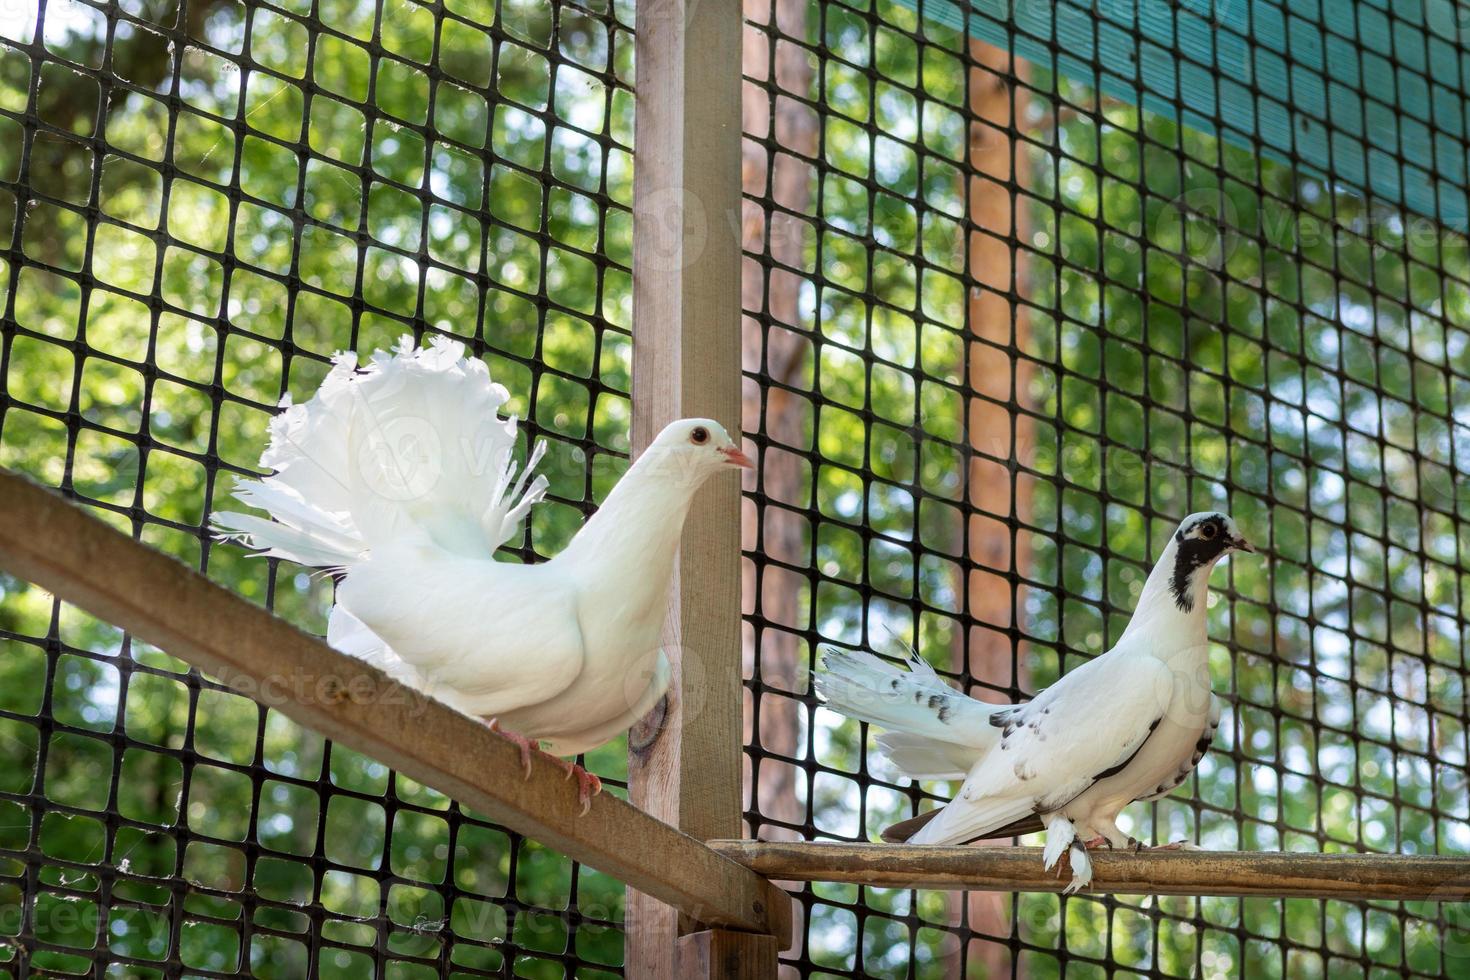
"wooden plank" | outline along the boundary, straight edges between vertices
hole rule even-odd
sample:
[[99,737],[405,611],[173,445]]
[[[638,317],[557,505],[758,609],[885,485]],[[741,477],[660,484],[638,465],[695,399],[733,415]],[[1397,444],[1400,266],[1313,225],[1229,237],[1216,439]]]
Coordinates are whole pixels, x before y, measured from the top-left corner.
[[14,473],[0,471],[0,567],[195,665],[228,686],[467,805],[561,853],[614,876],[702,921],[783,936],[789,931],[790,901],[778,888],[607,792],[594,797],[589,813],[581,815],[575,785],[546,757],[533,757],[531,778],[524,777],[518,749],[478,721],[403,687],[361,661],[342,654],[169,557],[129,538],[59,496]]
[[[704,0],[655,0],[637,5],[637,67],[634,197],[633,445],[641,451],[669,420],[690,416],[713,417],[737,434],[740,416],[739,173],[741,4]],[[662,707],[630,734],[630,795],[641,808],[698,838],[739,836],[741,808],[741,741],[739,488],[733,480],[713,481],[688,519],[663,642],[675,669],[671,690]],[[668,908],[629,892],[626,972],[641,978],[675,978],[675,940],[680,926]]]
[[[1085,893],[1120,894],[1463,902],[1470,898],[1470,856],[1340,853],[1171,851],[1117,852],[1093,850],[1094,883]],[[1040,847],[979,847],[722,840],[710,842],[711,847],[770,879],[851,883],[893,888],[954,889],[1037,892],[1060,892],[1070,876],[1044,871]]]
[[775,980],[779,972],[775,937],[717,929],[697,932],[678,938],[676,953],[676,963],[680,980]]

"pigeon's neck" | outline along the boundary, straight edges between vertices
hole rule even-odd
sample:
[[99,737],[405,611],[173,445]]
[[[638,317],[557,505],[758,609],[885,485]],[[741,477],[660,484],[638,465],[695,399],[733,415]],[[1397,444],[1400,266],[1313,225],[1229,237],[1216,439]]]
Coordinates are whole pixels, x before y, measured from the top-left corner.
[[1165,638],[1183,647],[1205,643],[1207,628],[1208,585],[1214,562],[1191,569],[1181,574],[1177,566],[1177,543],[1172,539],[1146,581],[1134,613],[1123,634],[1124,639],[1145,630],[1153,636]]
[[683,474],[669,473],[653,453],[646,453],[637,460],[566,548],[554,560],[579,575],[606,582],[611,577],[621,577],[630,589],[643,585],[660,590],[666,590],[684,521],[700,481]]

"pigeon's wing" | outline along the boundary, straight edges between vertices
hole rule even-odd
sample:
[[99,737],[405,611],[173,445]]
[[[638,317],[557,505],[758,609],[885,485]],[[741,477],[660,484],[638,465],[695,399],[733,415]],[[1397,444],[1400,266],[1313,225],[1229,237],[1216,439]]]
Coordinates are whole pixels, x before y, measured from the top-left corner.
[[[661,649],[654,660],[652,670],[647,676],[635,670],[626,676],[626,683],[617,695],[625,697],[626,710],[590,725],[568,725],[565,716],[553,719],[549,727],[554,733],[543,739],[543,748],[552,754],[563,756],[577,755],[592,750],[626,731],[654,710],[667,691],[672,677],[672,668],[667,656]],[[558,706],[554,705],[513,714],[508,721],[526,720],[525,730],[543,730],[537,717]]]
[[445,557],[442,552],[405,547],[378,554],[351,570],[338,591],[338,602],[424,679],[427,691],[472,714],[491,717],[546,701],[569,687],[583,669],[585,648],[577,613],[578,594],[573,584],[548,565],[527,565]]
[[1030,702],[994,716],[992,722],[1002,729],[1000,742],[973,768],[957,797],[911,837],[913,843],[959,843],[982,837],[1034,814],[1045,814],[1061,808],[1096,782],[1123,769],[1164,717],[1173,691],[1173,673],[1160,660],[1144,656],[1104,656],[1077,669]]
[[1188,755],[1181,759],[1180,767],[1172,777],[1160,783],[1153,793],[1141,798],[1146,801],[1153,801],[1168,795],[1185,781],[1198,765],[1213,742],[1220,723],[1222,712],[1222,705],[1219,697],[1211,694],[1211,708],[1206,725],[1198,741],[1192,746]]

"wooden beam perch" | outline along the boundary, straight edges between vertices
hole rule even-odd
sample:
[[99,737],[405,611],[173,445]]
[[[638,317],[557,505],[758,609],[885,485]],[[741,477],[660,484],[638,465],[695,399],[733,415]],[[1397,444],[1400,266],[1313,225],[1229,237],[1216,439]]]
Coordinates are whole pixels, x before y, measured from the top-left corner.
[[[1176,851],[1117,852],[1093,850],[1094,882],[1083,894],[1107,893],[1172,896],[1204,896],[1460,902],[1470,900],[1470,856],[1337,853]],[[716,839],[709,846],[769,879],[863,884],[876,887],[1031,892],[1061,892],[1070,875],[1044,871],[1039,847],[934,846],[813,842],[771,842]]]
[[361,661],[342,654],[168,556],[132,540],[55,493],[11,472],[0,471],[0,567],[199,667],[228,686],[471,807],[569,857],[615,877],[704,923],[775,936],[784,949],[790,938],[789,898],[779,889],[693,839],[606,792],[594,798],[589,813],[582,815],[575,784],[545,757],[533,756],[531,777],[525,777],[518,749],[481,723],[401,685]]

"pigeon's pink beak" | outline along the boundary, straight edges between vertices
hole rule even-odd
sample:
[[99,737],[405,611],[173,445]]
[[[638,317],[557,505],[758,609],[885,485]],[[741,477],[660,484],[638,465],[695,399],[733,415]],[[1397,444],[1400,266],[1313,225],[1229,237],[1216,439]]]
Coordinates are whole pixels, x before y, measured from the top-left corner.
[[731,446],[717,450],[726,457],[727,462],[733,465],[748,469],[754,469],[754,462],[742,451],[738,447]]

